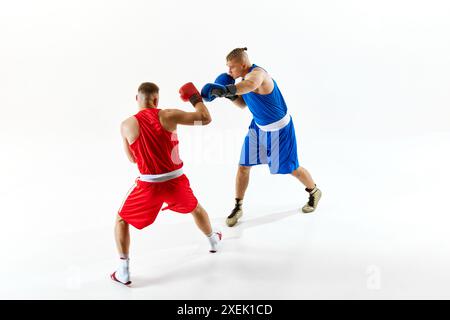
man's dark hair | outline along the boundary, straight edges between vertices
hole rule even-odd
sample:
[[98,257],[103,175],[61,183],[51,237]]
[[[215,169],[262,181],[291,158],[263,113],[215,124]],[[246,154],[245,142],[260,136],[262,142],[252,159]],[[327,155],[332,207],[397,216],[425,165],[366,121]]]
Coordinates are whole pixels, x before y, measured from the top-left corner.
[[243,59],[246,55],[245,51],[247,51],[247,47],[243,47],[245,48],[236,48],[234,49],[227,55],[226,60],[228,61],[236,59],[240,61],[244,60]]
[[142,94],[148,99],[154,94],[157,93],[159,93],[159,88],[156,84],[148,82],[145,82],[141,84],[138,89],[138,92]]

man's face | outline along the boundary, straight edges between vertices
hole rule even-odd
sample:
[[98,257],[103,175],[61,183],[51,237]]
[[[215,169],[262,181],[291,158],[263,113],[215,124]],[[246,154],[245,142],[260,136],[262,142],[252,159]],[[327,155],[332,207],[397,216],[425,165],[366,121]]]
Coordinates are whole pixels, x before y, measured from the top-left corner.
[[237,61],[234,59],[232,60],[228,60],[226,66],[227,64],[228,70],[229,68],[228,74],[235,79],[242,77],[245,69],[245,64],[239,61]]

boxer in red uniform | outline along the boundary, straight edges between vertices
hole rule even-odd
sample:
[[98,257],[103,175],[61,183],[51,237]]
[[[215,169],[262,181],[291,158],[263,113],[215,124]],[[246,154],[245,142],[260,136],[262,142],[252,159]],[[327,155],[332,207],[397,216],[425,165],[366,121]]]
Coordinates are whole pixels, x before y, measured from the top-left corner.
[[[210,252],[216,252],[222,236],[220,232],[213,232],[207,213],[198,202],[191,189],[188,178],[183,174],[183,165],[178,152],[178,139],[176,133],[177,125],[208,125],[211,121],[211,117],[198,91],[192,83],[188,83],[182,86],[179,91],[182,100],[191,102],[195,109],[194,113],[173,109],[158,109],[159,95],[159,88],[154,83],[142,83],[138,89],[136,99],[139,109],[138,113],[122,122],[121,127],[121,133],[126,154],[131,162],[136,163],[141,174],[136,180],[119,210],[115,226],[115,239],[120,258],[119,268],[111,275],[111,279],[126,285],[131,285],[129,267],[129,247],[130,243],[129,224],[140,230],[153,223],[161,209],[167,209],[184,214],[191,213],[197,226],[207,237],[210,243]],[[168,204],[165,208],[161,208],[164,203]]]

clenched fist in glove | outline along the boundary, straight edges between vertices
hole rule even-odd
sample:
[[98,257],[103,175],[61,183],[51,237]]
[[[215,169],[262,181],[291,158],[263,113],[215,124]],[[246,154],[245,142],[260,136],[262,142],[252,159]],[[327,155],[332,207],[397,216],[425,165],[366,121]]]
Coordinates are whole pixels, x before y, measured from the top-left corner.
[[204,86],[201,93],[202,97],[207,101],[213,101],[217,97],[225,97],[231,100],[235,100],[237,98],[236,91],[235,81],[232,77],[225,73],[223,73],[217,77],[214,83],[209,83]]
[[180,97],[184,102],[190,101],[194,108],[196,104],[203,101],[201,96],[199,92],[192,82],[189,82],[184,85],[179,89]]

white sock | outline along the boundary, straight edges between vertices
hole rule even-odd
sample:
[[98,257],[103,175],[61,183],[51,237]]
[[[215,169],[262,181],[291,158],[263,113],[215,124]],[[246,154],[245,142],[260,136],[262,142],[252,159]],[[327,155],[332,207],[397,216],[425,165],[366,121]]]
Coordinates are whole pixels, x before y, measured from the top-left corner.
[[125,259],[121,258],[120,261],[119,266],[116,271],[115,275],[117,279],[118,280],[123,283],[127,283],[128,282],[130,278],[129,267],[129,258]]

